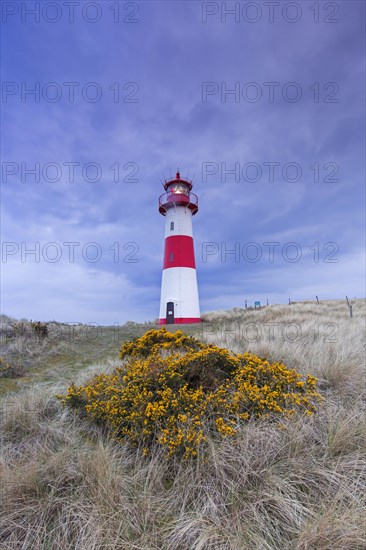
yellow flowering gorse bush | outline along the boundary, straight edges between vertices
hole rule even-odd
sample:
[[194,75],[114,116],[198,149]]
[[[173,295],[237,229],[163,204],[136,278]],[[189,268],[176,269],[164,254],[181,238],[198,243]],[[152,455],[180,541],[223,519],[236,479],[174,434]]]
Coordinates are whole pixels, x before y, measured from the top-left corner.
[[131,443],[142,446],[146,455],[154,442],[164,447],[168,455],[179,454],[186,458],[196,455],[199,447],[205,442],[208,433],[215,433],[220,437],[230,437],[235,436],[238,425],[252,418],[292,415],[297,411],[313,414],[321,397],[316,390],[316,378],[308,375],[305,380],[294,370],[289,370],[281,363],[271,363],[250,353],[236,355],[223,348],[206,344],[179,331],[172,333],[164,329],[148,331],[140,338],[124,344],[121,349],[121,357],[126,363],[109,375],[103,374],[94,377],[88,385],[77,387],[72,383],[66,395],[57,397],[64,403],[81,410],[89,417],[97,421],[105,422],[112,427],[114,435],[119,439],[128,439]]

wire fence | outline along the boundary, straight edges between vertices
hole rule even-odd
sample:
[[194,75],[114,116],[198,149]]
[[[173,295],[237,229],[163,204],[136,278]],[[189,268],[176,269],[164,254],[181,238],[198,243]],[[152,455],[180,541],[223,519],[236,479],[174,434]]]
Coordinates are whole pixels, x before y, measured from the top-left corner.
[[300,303],[312,303],[321,304],[322,302],[333,301],[343,301],[348,308],[351,318],[353,315],[353,306],[352,301],[362,300],[365,301],[366,299],[365,297],[361,298],[354,297],[350,299],[347,295],[343,298],[332,298],[327,297],[322,299],[316,294],[312,300],[311,297],[297,299],[288,298],[288,301],[283,301],[271,300],[267,298],[264,300],[252,300],[244,299],[244,308],[247,309],[261,309],[261,308],[273,305],[292,305]]

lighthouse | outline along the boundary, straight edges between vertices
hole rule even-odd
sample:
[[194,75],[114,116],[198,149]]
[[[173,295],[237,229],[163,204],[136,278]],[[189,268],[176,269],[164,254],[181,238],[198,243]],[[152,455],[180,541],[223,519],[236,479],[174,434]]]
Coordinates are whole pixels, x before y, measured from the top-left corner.
[[187,179],[182,179],[178,171],[175,178],[164,183],[165,193],[159,197],[159,211],[165,218],[165,240],[160,305],[159,324],[174,324],[197,323],[201,321],[200,313],[192,227],[192,216],[198,212],[198,198],[192,191],[192,182]]

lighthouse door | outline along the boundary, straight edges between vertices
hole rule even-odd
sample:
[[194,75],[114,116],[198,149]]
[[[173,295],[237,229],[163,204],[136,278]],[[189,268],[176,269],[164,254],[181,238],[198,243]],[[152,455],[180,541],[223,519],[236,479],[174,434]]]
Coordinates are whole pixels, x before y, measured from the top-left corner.
[[166,323],[169,324],[174,324],[174,302],[169,302],[167,303],[166,316]]

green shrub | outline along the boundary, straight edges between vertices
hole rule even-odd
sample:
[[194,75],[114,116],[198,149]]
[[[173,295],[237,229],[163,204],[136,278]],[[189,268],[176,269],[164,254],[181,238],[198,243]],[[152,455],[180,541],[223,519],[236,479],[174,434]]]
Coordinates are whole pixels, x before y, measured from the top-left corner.
[[30,321],[31,327],[35,335],[39,338],[46,338],[48,335],[48,328],[46,324],[38,321]]
[[73,383],[69,388],[66,395],[58,396],[63,403],[79,409],[92,419],[110,425],[117,439],[127,439],[133,444],[143,446],[146,455],[151,445],[155,443],[165,448],[168,456],[179,454],[186,458],[196,455],[199,447],[204,446],[207,433],[215,434],[219,437],[235,437],[238,426],[252,418],[271,418],[294,415],[297,411],[310,415],[314,413],[321,396],[316,390],[316,378],[309,375],[304,379],[294,370],[289,370],[281,363],[273,363],[249,353],[234,355],[226,349],[204,343],[179,331],[171,333],[163,329],[148,331],[145,335],[123,345],[121,349],[121,358],[126,361],[125,367],[119,367],[110,375],[103,374],[96,376],[85,386],[76,387]]

